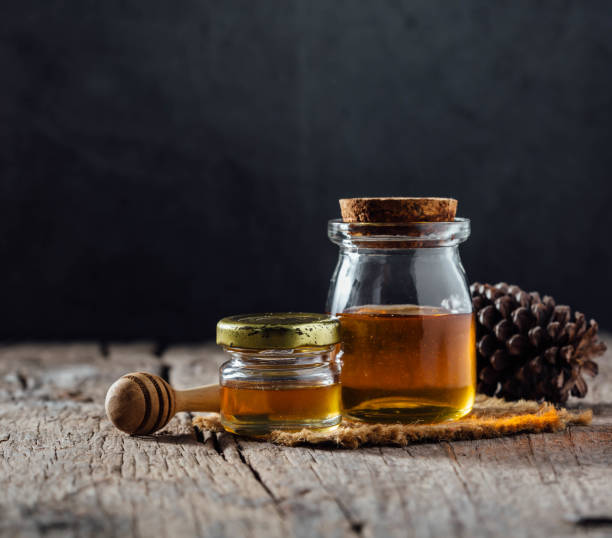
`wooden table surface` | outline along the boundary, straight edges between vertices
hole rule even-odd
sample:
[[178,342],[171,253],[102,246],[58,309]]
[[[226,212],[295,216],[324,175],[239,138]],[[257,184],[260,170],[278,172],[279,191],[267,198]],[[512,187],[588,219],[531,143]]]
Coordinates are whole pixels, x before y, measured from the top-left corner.
[[612,528],[612,354],[599,359],[601,374],[592,384],[587,398],[579,404],[593,406],[596,416],[591,427],[572,427],[563,433],[526,435],[490,440],[348,450],[281,447],[240,439],[227,434],[196,436],[187,413],[176,416],[160,436],[130,437],[115,431],[104,416],[103,401],[108,386],[125,372],[143,370],[162,375],[178,388],[214,382],[222,354],[213,346],[173,347],[160,354],[149,344],[112,345],[82,344],[8,345],[0,348],[0,534],[8,536],[228,536],[528,536],[611,536]]

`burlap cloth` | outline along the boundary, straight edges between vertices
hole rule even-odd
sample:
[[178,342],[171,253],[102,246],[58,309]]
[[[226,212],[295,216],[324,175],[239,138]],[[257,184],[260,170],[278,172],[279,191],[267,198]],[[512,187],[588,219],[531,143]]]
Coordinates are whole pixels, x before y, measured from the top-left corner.
[[[260,439],[284,446],[307,445],[324,445],[348,448],[357,448],[363,445],[395,445],[404,446],[411,443],[420,442],[466,440],[498,437],[521,433],[553,432],[562,430],[570,424],[588,425],[592,419],[592,410],[571,411],[563,408],[559,409],[550,404],[530,401],[507,402],[500,399],[478,395],[472,412],[457,421],[438,424],[367,424],[344,420],[337,429],[327,432],[319,432],[305,429],[297,432],[274,431]],[[194,417],[193,425],[198,429],[219,432],[223,431],[218,413]]]

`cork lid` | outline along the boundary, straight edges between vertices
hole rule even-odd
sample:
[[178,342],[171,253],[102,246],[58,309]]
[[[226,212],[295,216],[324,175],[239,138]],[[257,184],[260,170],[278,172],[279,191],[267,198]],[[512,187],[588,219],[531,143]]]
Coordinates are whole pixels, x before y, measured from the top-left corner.
[[455,220],[457,205],[457,200],[452,198],[424,197],[376,197],[366,198],[351,198],[339,200],[343,222],[352,223],[396,223],[419,222],[451,222]]

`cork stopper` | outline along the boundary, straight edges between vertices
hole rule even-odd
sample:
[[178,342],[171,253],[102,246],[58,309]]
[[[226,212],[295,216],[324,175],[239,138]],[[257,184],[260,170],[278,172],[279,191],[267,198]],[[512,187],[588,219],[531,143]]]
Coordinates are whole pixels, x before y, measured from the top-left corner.
[[457,199],[430,197],[423,198],[413,197],[379,197],[375,198],[352,198],[339,200],[343,221],[350,223],[395,223],[418,222],[449,222],[455,220],[457,205]]

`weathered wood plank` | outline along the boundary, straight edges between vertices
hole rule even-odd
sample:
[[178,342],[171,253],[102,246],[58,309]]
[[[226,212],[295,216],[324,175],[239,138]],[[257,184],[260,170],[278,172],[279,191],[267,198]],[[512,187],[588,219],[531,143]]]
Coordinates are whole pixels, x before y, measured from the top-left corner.
[[[555,536],[574,534],[576,527],[562,519],[575,506],[585,515],[597,507],[599,515],[609,513],[609,456],[603,444],[592,457],[593,442],[581,438],[579,463],[565,447],[560,451],[551,444],[543,457],[537,445],[533,453],[545,458],[543,480],[526,438],[453,444],[454,457],[445,445],[421,445],[404,450],[398,448],[339,451],[278,447],[250,441],[235,442],[229,435],[197,442],[186,423],[176,420],[167,431],[172,434],[151,438],[132,438],[116,433],[101,415],[99,405],[68,402],[21,402],[4,404],[0,413],[3,440],[0,444],[0,504],[3,508],[0,530],[8,535],[19,529],[35,536],[61,530],[64,535],[140,535],[173,536],[178,534],[232,536],[302,536],[360,534],[366,536],[494,536],[510,529],[513,536],[535,536],[545,532]],[[589,476],[583,485],[580,477],[586,466]],[[581,486],[574,495],[570,486],[577,481]],[[563,436],[540,436],[548,442]],[[584,488],[590,492],[585,502]]]
[[[588,531],[573,524],[567,517],[587,516],[597,510],[604,514],[612,514],[612,509],[607,500],[596,503],[578,503],[572,498],[559,493],[572,488],[571,473],[583,473],[575,459],[568,462],[571,472],[560,482],[550,463],[551,454],[539,450],[538,439],[547,438],[551,450],[570,454],[570,448],[565,444],[570,433],[541,436],[534,441],[528,436],[472,442],[412,446],[405,450],[400,448],[374,448],[355,451],[324,450],[301,447],[289,449],[245,440],[234,440],[226,434],[219,434],[217,442],[221,450],[239,451],[241,457],[286,511],[290,526],[317,532],[340,524],[343,531],[366,536],[496,536],[510,533],[517,536],[539,536],[544,532],[555,536],[584,535]],[[209,361],[214,366],[208,369],[205,348],[183,350],[175,355],[171,349],[165,360],[172,365],[170,380],[180,387],[213,381],[221,356]],[[609,463],[602,473],[600,469],[612,444],[609,428],[604,425],[600,427],[572,430],[572,436],[580,432],[582,449],[588,455],[593,450],[602,454],[589,472],[600,473],[596,486],[603,499],[603,483],[612,481]],[[600,394],[605,392],[612,379],[606,358],[601,360],[602,374],[598,380]],[[339,509],[324,513],[313,508],[313,498]],[[199,375],[193,376],[194,367],[198,369]]]
[[[266,535],[276,536],[287,535],[286,523],[280,516],[275,501],[238,454],[219,454],[216,438],[196,440],[189,417],[182,413],[166,427],[163,435],[146,438],[128,437],[116,431],[104,417],[103,395],[110,383],[127,371],[142,369],[161,374],[164,367],[160,360],[150,355],[150,346],[111,346],[108,358],[96,357],[97,347],[68,351],[63,347],[42,348],[36,345],[31,349],[22,348],[5,350],[5,366],[16,357],[28,359],[20,366],[34,390],[24,391],[17,400],[3,404],[0,409],[0,503],[2,509],[0,532],[12,535],[19,531],[26,535],[46,535],[57,531],[63,535],[130,535],[153,536],[202,535],[239,536]],[[68,368],[74,366],[83,373],[77,385],[45,381],[58,366]],[[78,388],[95,402],[89,403],[53,399],[57,390]],[[92,369],[78,369],[80,359],[85,359]],[[45,401],[33,399],[42,394]]]
[[229,358],[227,354],[213,343],[203,345],[183,346],[170,347],[163,355],[163,363],[167,365],[170,370],[170,382],[176,389],[183,389],[199,385],[217,383],[219,366]]
[[[214,382],[224,355],[214,346],[171,348],[161,360],[150,355],[151,346],[110,346],[108,357],[100,357],[97,346],[9,346],[0,351],[0,405],[0,534],[32,536],[132,536],[175,536],[180,534],[206,536],[531,536],[609,536],[612,526],[582,527],[572,522],[576,519],[612,515],[612,502],[608,492],[612,479],[612,397],[612,372],[610,356],[600,360],[601,374],[591,386],[590,401],[598,404],[597,425],[561,433],[447,444],[428,444],[399,448],[369,448],[356,451],[282,447],[235,438],[225,433],[196,439],[187,414],[181,414],[158,436],[137,439],[116,432],[104,417],[103,396],[110,382],[129,370],[147,370],[167,377],[178,388]],[[78,397],[63,396],[65,391],[78,392]]]
[[0,530],[8,536],[19,530],[34,536],[47,534],[54,530],[76,535],[165,536],[217,535],[221,536],[286,535],[287,530],[274,502],[245,464],[236,465],[218,452],[211,441],[201,443],[195,439],[190,424],[175,418],[164,435],[147,438],[134,438],[116,432],[104,417],[101,405],[70,402],[18,402],[3,404],[0,413],[0,427],[3,437],[0,447],[0,504],[3,516],[0,520]]
[[244,461],[274,498],[284,519],[295,537],[361,535],[361,529],[355,525],[343,506],[323,487],[317,474],[316,463],[309,449],[300,447],[289,450],[270,444],[244,440],[234,440],[222,433],[220,445],[225,452],[226,447],[234,445],[241,454]]
[[[560,536],[576,533],[577,528],[568,519],[576,515],[588,515],[595,507],[591,504],[576,501],[569,492],[577,490],[576,482],[571,476],[584,473],[576,461],[569,457],[571,453],[566,445],[567,433],[537,436],[519,436],[512,438],[488,440],[475,443],[453,443],[451,447],[456,459],[456,468],[462,477],[478,512],[494,534],[505,529],[512,529],[512,534],[518,536],[539,536],[543,535]],[[566,473],[560,473],[551,462],[560,457],[564,460]],[[609,433],[600,433],[600,438],[610,445],[612,438]],[[612,473],[609,468],[604,471],[605,478],[608,482],[612,480]],[[612,504],[608,502],[603,513],[612,513]],[[546,450],[542,452],[540,443],[543,437],[547,443]],[[588,441],[585,446],[589,451],[595,444]]]
[[[531,447],[541,479],[551,486],[561,500],[565,510],[564,517],[569,521],[603,516],[612,517],[612,499],[609,494],[612,477],[612,425],[584,428],[571,428],[563,435],[549,436],[541,434],[529,436]],[[612,526],[608,526],[606,530],[612,534]]]
[[0,401],[30,398],[54,400],[103,401],[107,388],[120,376],[130,371],[143,370],[158,374],[162,372],[163,365],[159,359],[152,354],[154,346],[150,343],[140,343],[118,346],[111,346],[106,356],[102,355],[100,346],[94,343],[74,343],[72,344],[21,344],[0,347]]
[[[425,444],[402,448],[371,448],[354,451],[301,448],[290,449],[243,440],[237,442],[245,460],[286,511],[292,527],[308,522],[310,530],[328,533],[334,519],[331,514],[317,513],[316,502],[336,505],[349,523],[353,533],[365,536],[542,536],[586,535],[588,531],[573,524],[570,518],[612,514],[612,501],[607,493],[612,479],[610,452],[612,445],[612,428],[576,429],[581,434],[580,449],[591,459],[578,462],[565,444],[569,434],[542,435],[550,445],[542,455],[536,441],[534,449],[529,436],[448,444]],[[550,463],[559,452],[563,459],[564,471],[553,470]],[[579,501],[576,496],[583,491],[590,491],[589,496]],[[609,526],[601,530],[602,535],[612,530]],[[304,510],[308,515],[307,520],[300,519]]]

